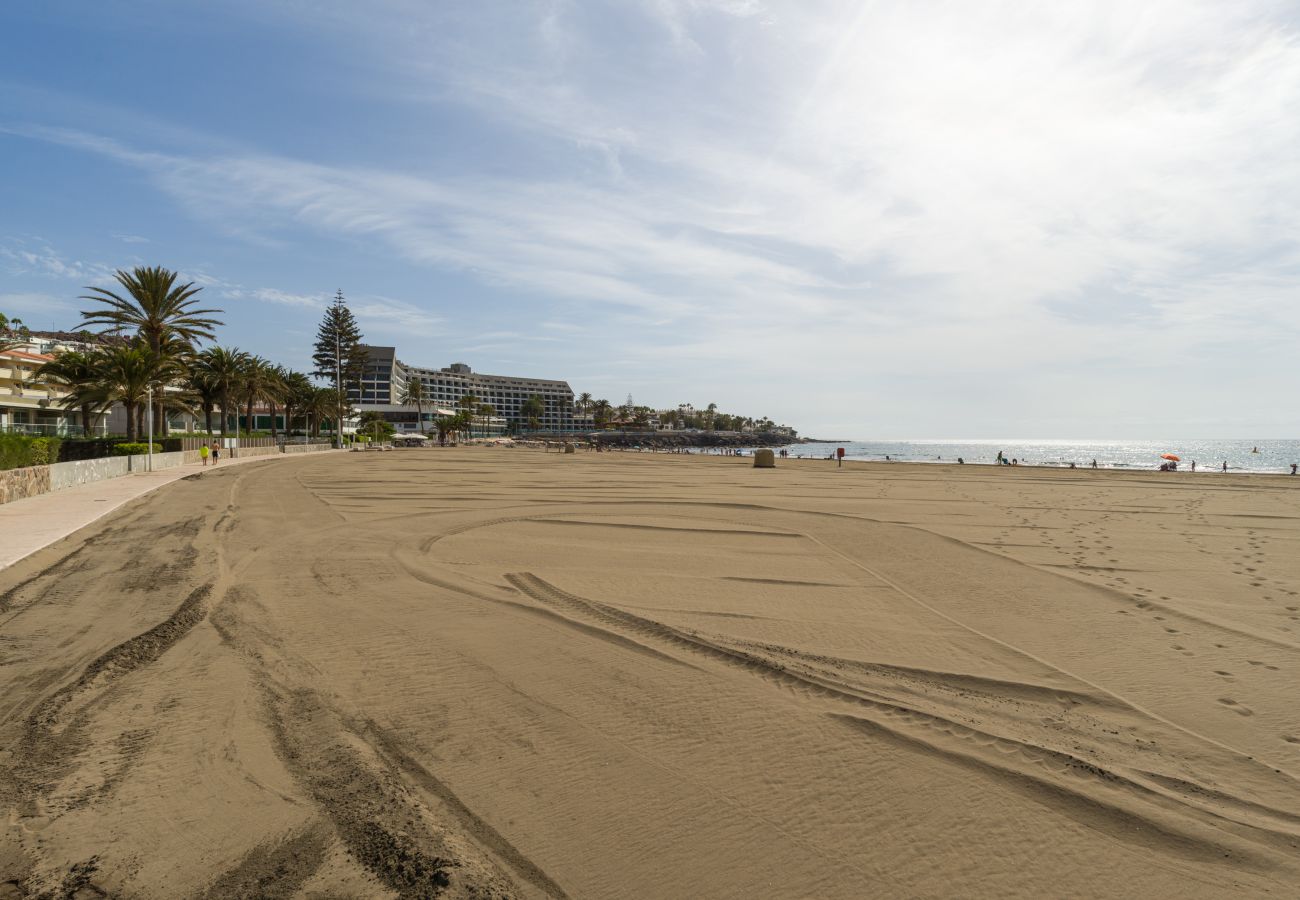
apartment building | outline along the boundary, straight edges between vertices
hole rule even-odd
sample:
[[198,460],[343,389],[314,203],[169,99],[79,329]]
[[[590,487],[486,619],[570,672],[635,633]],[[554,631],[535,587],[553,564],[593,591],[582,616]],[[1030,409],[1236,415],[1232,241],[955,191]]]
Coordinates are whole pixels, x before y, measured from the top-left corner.
[[12,431],[33,434],[61,435],[80,432],[80,423],[76,411],[66,411],[58,404],[65,394],[58,385],[37,379],[34,374],[39,367],[53,358],[51,354],[34,352],[32,342],[25,342],[17,346],[0,352],[0,431]]
[[[395,347],[365,345],[368,355],[359,386],[349,389],[349,399],[360,412],[378,410],[399,431],[431,431],[438,416],[454,414],[464,396],[473,395],[478,403],[492,405],[497,423],[485,422],[488,432],[512,428],[519,431],[530,426],[520,407],[531,397],[541,397],[544,412],[538,417],[542,430],[567,431],[574,428],[574,394],[566,381],[475,373],[463,362],[439,369],[424,368],[402,362],[396,356]],[[423,422],[417,423],[414,404],[401,404],[408,382],[418,378],[423,388]]]

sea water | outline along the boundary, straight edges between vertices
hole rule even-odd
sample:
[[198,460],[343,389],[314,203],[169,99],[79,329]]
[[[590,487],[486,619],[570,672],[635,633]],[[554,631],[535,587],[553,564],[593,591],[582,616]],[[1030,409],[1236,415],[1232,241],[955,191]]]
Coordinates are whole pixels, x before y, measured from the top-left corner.
[[1160,468],[1162,453],[1180,456],[1179,471],[1189,471],[1194,459],[1197,472],[1221,471],[1226,461],[1229,471],[1284,474],[1290,472],[1292,463],[1300,463],[1300,440],[1144,440],[1114,441],[1022,440],[932,440],[854,441],[796,444],[786,447],[791,457],[822,458],[833,455],[838,447],[844,447],[846,459],[919,463],[956,463],[959,457],[969,464],[994,464],[999,450],[1007,460],[1016,459],[1021,465],[1067,467],[1072,463],[1079,467],[1090,467],[1094,459],[1100,468],[1138,470]]

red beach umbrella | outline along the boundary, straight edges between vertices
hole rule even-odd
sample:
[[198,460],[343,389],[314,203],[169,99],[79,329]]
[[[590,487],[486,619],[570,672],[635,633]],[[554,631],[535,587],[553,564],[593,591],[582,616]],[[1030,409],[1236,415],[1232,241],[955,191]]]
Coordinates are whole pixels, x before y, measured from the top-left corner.
[[1173,454],[1167,453],[1162,455],[1159,457],[1166,460],[1175,461],[1181,461],[1180,457]]

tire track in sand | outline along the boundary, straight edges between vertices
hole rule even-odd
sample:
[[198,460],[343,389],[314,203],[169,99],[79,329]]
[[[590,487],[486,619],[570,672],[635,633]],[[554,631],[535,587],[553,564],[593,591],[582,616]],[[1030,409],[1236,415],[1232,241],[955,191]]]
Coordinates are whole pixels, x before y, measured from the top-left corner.
[[[663,642],[726,664],[808,700],[831,703],[830,713],[841,721],[861,720],[918,744],[939,748],[949,757],[978,761],[985,771],[1022,786],[1030,781],[1041,784],[1040,796],[1056,796],[1061,811],[1087,821],[1089,825],[1122,840],[1130,838],[1135,827],[1163,849],[1182,858],[1204,858],[1206,853],[1247,866],[1263,866],[1264,861],[1243,847],[1221,840],[1226,835],[1204,833],[1217,822],[1250,829],[1245,835],[1265,844],[1291,848],[1294,837],[1300,834],[1300,817],[1267,807],[1267,814],[1247,801],[1203,805],[1184,793],[1168,793],[1154,785],[1066,752],[993,734],[903,704],[894,699],[833,680],[795,672],[781,663],[607,604],[568,593],[529,572],[506,574],[509,583],[538,602],[652,640]],[[1069,783],[1073,778],[1089,781],[1094,789],[1088,793]]]

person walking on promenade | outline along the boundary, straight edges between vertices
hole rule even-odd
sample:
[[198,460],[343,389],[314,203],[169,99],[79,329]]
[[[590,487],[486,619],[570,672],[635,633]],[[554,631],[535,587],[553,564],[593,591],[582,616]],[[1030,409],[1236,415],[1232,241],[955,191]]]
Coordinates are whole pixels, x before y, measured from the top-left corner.
[[208,464],[210,450],[207,444],[203,444],[199,449],[199,453],[202,464],[205,468]]
[[220,454],[220,444],[214,441],[211,445],[211,449],[212,461],[214,466],[219,462]]

